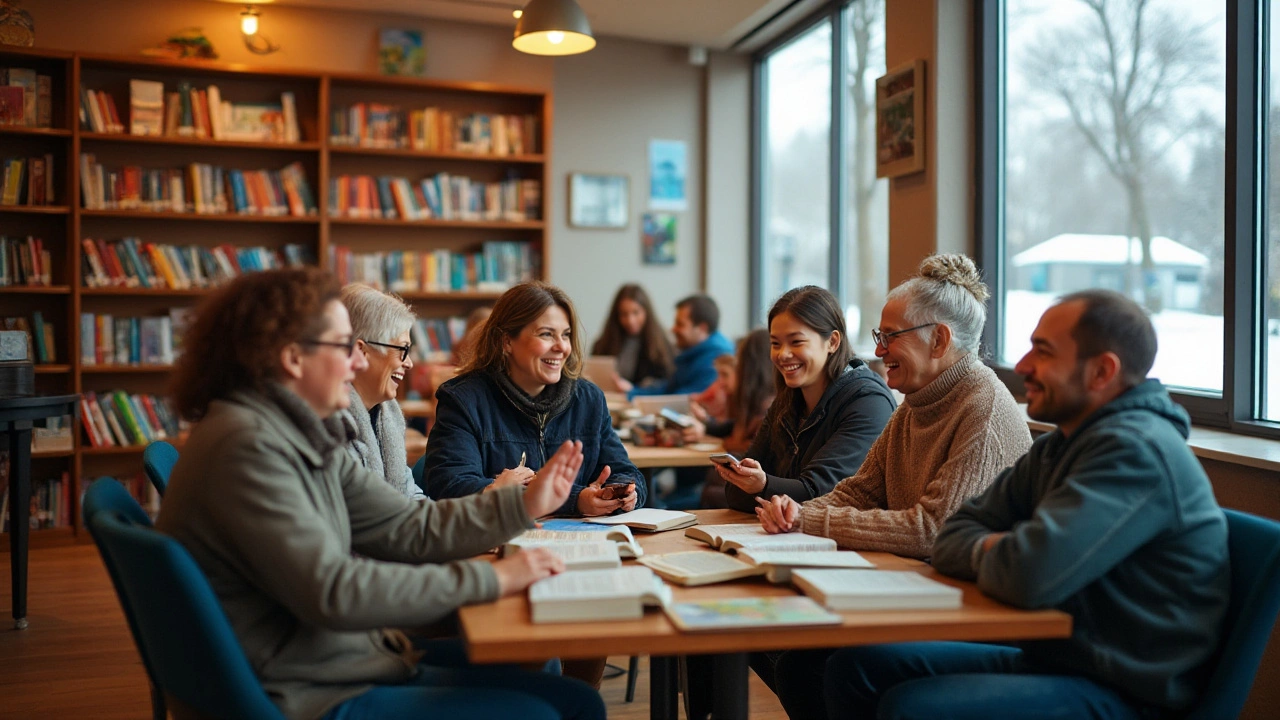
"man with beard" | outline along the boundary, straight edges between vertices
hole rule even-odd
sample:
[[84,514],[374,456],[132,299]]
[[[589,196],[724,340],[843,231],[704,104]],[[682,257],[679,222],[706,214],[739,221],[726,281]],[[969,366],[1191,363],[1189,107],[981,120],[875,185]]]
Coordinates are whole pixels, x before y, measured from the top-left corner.
[[1145,378],[1156,356],[1156,333],[1140,306],[1116,292],[1093,290],[1068,295],[1044,313],[1032,337],[1033,348],[1014,368],[1025,380],[1029,416],[1057,424],[1057,429],[1038,438],[1028,453],[999,475],[988,490],[966,502],[944,525],[934,544],[932,562],[941,573],[975,582],[985,594],[1022,608],[1056,608],[1073,615],[1072,637],[1002,646],[969,643],[917,643],[850,648],[835,653],[825,667],[825,688],[830,717],[891,718],[1082,717],[1146,718],[1177,714],[1198,700],[1218,645],[1230,590],[1226,524],[1204,471],[1185,443],[1190,420],[1157,380]]

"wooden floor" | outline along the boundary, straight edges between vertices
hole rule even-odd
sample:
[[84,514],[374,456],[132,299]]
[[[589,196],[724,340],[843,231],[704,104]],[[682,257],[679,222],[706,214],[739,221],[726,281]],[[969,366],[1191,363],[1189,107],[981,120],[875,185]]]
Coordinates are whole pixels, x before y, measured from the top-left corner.
[[[32,550],[29,561],[28,630],[12,630],[9,554],[0,552],[0,718],[94,718],[98,720],[143,720],[150,717],[148,683],[115,595],[95,548],[89,544]],[[635,703],[624,703],[626,676],[605,680],[602,690],[611,717],[620,720],[641,720],[648,717],[648,687],[647,662],[642,662]],[[770,720],[786,719],[773,694],[752,674],[751,699],[752,717]],[[627,658],[611,658],[612,663],[625,667]]]

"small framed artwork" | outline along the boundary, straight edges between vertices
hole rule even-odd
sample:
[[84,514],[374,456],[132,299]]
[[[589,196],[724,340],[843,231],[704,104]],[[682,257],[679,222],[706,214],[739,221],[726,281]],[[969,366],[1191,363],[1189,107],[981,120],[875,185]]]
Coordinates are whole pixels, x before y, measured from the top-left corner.
[[416,30],[387,28],[380,31],[379,40],[379,69],[382,74],[418,77],[425,76],[425,50],[422,33]]
[[917,60],[893,69],[876,80],[876,177],[892,177],[920,171],[925,168],[925,61]]
[[676,215],[668,213],[644,213],[642,217],[642,259],[645,264],[675,264],[676,258]]
[[569,178],[569,226],[587,228],[624,229],[628,226],[629,206],[629,181],[627,176],[589,173],[570,173]]

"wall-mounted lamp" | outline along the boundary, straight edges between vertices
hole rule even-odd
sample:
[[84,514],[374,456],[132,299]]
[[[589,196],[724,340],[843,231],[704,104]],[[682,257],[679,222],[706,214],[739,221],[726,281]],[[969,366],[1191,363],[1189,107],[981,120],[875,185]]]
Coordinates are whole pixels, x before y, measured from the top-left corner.
[[591,50],[596,44],[585,13],[574,0],[529,0],[521,13],[514,32],[513,46],[516,50],[530,54],[555,56],[578,54]]
[[240,13],[241,21],[241,30],[246,48],[256,54],[268,54],[278,51],[280,48],[258,32],[259,28],[260,11],[252,5],[246,5],[244,10]]

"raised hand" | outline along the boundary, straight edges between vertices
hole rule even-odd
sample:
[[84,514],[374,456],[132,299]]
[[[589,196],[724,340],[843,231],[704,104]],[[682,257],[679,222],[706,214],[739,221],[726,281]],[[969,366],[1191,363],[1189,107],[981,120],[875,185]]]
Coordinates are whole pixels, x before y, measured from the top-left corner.
[[539,471],[533,479],[528,483],[523,497],[526,510],[531,518],[537,518],[552,513],[562,505],[568,497],[583,462],[582,442],[578,441],[566,441]]
[[535,547],[523,550],[515,554],[494,562],[492,566],[497,576],[501,596],[523,591],[535,581],[564,571],[564,561],[547,549]]
[[[624,505],[626,499],[602,499],[600,495],[605,482],[611,474],[611,468],[606,464],[596,480],[581,490],[578,496],[577,505],[579,512],[584,516],[599,516],[608,514]],[[635,494],[634,487],[629,495],[634,498]]]
[[719,475],[727,482],[736,486],[744,492],[751,494],[756,494],[764,490],[767,482],[766,475],[759,463],[751,458],[746,458],[731,467],[717,465],[716,468]]

